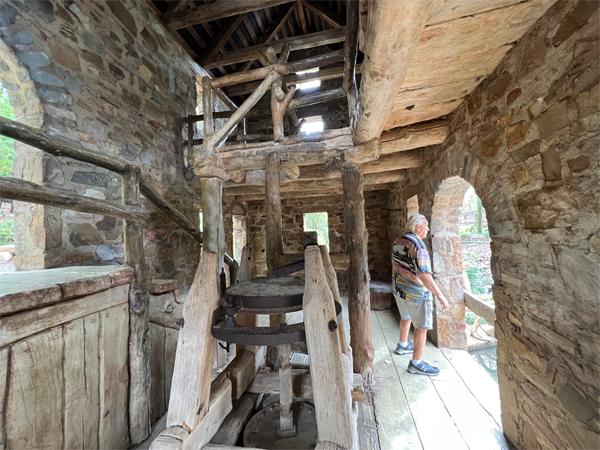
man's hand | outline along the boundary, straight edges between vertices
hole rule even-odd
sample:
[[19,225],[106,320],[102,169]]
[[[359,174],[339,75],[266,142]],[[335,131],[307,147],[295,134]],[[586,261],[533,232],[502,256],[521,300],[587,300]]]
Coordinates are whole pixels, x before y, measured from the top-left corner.
[[440,302],[442,311],[444,311],[449,308],[449,304],[446,298],[442,295],[440,296],[436,296]]

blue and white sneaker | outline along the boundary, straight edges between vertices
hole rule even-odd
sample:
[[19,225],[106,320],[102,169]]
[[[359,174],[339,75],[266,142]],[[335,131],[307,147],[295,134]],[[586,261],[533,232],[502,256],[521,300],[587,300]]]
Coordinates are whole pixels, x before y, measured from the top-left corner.
[[407,347],[402,347],[400,343],[398,343],[395,351],[398,355],[402,355],[412,353],[414,349],[414,344],[409,342],[408,342],[406,346]]
[[432,376],[437,376],[441,371],[436,367],[432,366],[427,363],[423,361],[417,365],[413,364],[411,359],[408,366],[407,371],[412,374],[416,374]]

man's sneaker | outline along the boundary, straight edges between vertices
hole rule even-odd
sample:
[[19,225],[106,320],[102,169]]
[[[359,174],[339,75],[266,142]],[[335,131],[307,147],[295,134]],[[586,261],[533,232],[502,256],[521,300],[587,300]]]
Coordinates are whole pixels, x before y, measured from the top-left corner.
[[432,366],[427,363],[423,361],[416,365],[410,360],[407,371],[412,374],[419,374],[423,375],[434,376],[438,375],[440,371],[437,367]]
[[398,355],[402,355],[410,353],[412,353],[414,349],[414,344],[409,342],[408,342],[406,346],[407,347],[402,347],[400,343],[398,343],[395,351]]

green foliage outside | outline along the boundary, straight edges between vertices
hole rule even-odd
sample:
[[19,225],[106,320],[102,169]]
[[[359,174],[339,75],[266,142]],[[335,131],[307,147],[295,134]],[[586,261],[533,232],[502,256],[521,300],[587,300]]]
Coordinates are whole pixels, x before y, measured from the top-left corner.
[[14,244],[14,224],[12,216],[8,216],[4,222],[0,222],[0,245],[5,245]]
[[477,233],[477,228],[473,225],[471,225],[459,231],[459,235],[461,238],[468,237],[489,237],[489,233],[488,228],[483,228],[481,233]]
[[[5,176],[12,177],[13,161],[16,154],[13,148],[13,140],[0,135],[0,176]],[[13,120],[15,119],[14,111],[10,103],[7,90],[3,88],[2,84],[0,82],[0,116],[6,118]]]
[[475,255],[469,252],[463,253],[463,260],[474,264],[473,266],[466,270],[471,286],[471,292],[479,297],[490,296],[489,289],[493,283],[493,279],[490,273],[475,263]]
[[328,217],[326,212],[322,212],[320,213],[309,213],[304,215],[304,231],[317,231],[318,241],[318,245],[327,245],[329,251],[329,236],[328,221]]

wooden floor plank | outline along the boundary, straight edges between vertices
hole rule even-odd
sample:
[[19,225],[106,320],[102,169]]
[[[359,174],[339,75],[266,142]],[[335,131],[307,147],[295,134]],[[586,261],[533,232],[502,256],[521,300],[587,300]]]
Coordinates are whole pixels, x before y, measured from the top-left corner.
[[509,448],[503,435],[502,429],[498,426],[494,420],[483,408],[463,383],[450,382],[439,380],[433,380],[434,385],[444,404],[460,431],[470,450],[478,450],[482,447],[482,443],[485,443],[485,448],[491,450],[508,450]]

